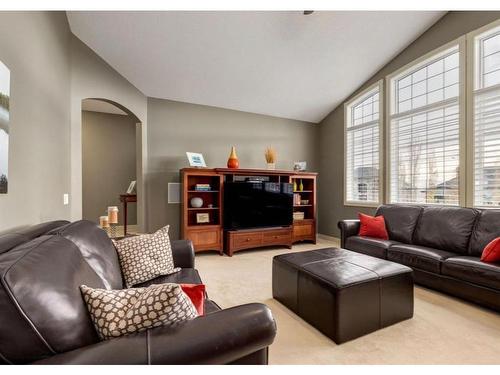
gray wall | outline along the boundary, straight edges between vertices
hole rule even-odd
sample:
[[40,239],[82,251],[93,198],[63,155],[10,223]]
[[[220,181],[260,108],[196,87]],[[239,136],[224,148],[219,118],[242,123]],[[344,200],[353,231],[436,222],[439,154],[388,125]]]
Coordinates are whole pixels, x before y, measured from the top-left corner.
[[69,143],[70,131],[70,69],[69,44],[71,36],[64,12],[0,12],[0,58],[11,71],[10,126],[11,124],[9,155],[9,193],[0,195],[0,230],[26,224],[31,224],[53,219],[69,219],[70,213],[69,206],[63,206],[63,194],[70,191],[70,147]]
[[167,183],[179,181],[179,169],[188,166],[185,151],[202,152],[208,167],[225,167],[232,145],[236,146],[241,168],[265,168],[264,150],[268,146],[274,146],[277,152],[277,169],[292,169],[294,161],[304,160],[308,162],[308,170],[317,171],[317,126],[310,123],[206,106],[148,98],[148,153],[147,200],[149,231],[170,223],[172,236],[178,238],[179,232],[180,204],[167,204]]
[[82,156],[81,125],[82,117],[81,112],[82,100],[89,98],[99,98],[108,100],[124,107],[127,113],[132,113],[142,125],[137,135],[139,142],[142,146],[137,153],[138,170],[144,171],[137,176],[138,189],[137,218],[141,227],[148,228],[145,222],[144,185],[143,176],[146,172],[147,136],[147,99],[139,90],[124,78],[75,36],[72,36],[70,49],[71,59],[71,191],[71,219],[76,220],[82,217]]
[[[147,102],[145,96],[70,32],[65,12],[0,12],[0,59],[11,69],[11,126],[9,160],[9,194],[0,196],[0,230],[55,219],[79,219],[82,215],[82,188],[81,101],[87,98],[101,98],[110,100],[122,105],[135,115],[143,123],[138,135],[142,145],[137,160],[140,169],[146,172],[147,136]],[[138,202],[138,219],[145,221],[144,202]],[[138,176],[139,199],[144,196],[143,175]],[[70,205],[63,206],[63,193],[70,193]]]
[[[343,202],[344,136],[343,132],[344,110],[342,103],[319,124],[319,158],[320,162],[319,169],[320,174],[318,194],[319,210],[319,233],[331,235],[338,235],[337,222],[342,219],[356,218],[358,212],[373,214],[376,209],[370,208],[352,207],[344,206]],[[365,83],[349,97],[346,101],[362,90],[389,74],[419,57],[471,31],[500,18],[500,12],[449,12]]]
[[[98,217],[105,214],[107,206],[118,206],[120,210],[119,215],[119,223],[124,223],[122,204],[119,200],[119,195],[125,193],[130,182],[136,179],[136,121],[132,116],[86,111],[82,111],[82,160],[83,164],[82,175],[83,186],[82,190],[83,198],[83,218],[98,223]],[[128,204],[128,224],[136,224],[136,204]]]

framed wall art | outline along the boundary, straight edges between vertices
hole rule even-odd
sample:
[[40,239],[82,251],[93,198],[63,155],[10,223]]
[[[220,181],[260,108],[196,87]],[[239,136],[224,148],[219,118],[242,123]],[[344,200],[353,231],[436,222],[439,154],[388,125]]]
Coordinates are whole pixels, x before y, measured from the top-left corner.
[[8,167],[9,145],[10,122],[9,117],[10,107],[9,103],[10,99],[10,70],[0,61],[0,194],[7,194],[8,190]]

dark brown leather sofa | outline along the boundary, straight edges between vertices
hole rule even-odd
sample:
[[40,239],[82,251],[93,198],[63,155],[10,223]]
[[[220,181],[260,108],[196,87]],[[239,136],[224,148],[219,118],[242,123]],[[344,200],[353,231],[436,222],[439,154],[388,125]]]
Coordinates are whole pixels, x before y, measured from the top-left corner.
[[402,205],[382,205],[377,210],[376,215],[384,215],[389,240],[357,236],[359,229],[359,220],[343,220],[338,223],[341,234],[341,244],[343,248],[410,266],[414,271],[414,279],[416,283],[465,299],[500,312],[500,264],[485,263],[480,261],[481,252],[489,242],[500,235],[500,209],[483,210],[466,208]]
[[[4,233],[0,237],[0,364],[22,364],[29,363],[54,364],[268,364],[268,346],[273,342],[276,332],[275,322],[268,307],[262,304],[254,303],[221,310],[215,303],[207,298],[205,302],[206,314],[193,320],[168,327],[161,327],[111,340],[99,341],[80,294],[79,286],[83,284],[97,288],[120,289],[124,286],[116,252],[108,236],[94,224],[87,221],[68,222],[55,221]],[[144,284],[172,282],[177,283],[201,283],[200,276],[194,266],[194,253],[190,241],[172,241],[175,266],[183,268],[180,272],[169,276],[163,276]]]

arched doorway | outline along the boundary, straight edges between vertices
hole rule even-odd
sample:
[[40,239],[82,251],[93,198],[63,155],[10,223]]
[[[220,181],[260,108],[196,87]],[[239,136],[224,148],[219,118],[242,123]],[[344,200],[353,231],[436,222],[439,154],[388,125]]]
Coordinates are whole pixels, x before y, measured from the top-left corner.
[[101,98],[88,98],[82,100],[81,134],[82,166],[82,219],[98,222],[100,216],[105,214],[108,206],[118,206],[120,211],[119,220],[119,233],[123,231],[125,222],[120,195],[125,194],[130,186],[135,180],[135,186],[132,193],[137,195],[137,204],[129,203],[127,216],[128,232],[134,232],[143,227],[142,218],[139,207],[143,201],[142,193],[142,128],[142,124],[138,117],[124,106],[113,101]]

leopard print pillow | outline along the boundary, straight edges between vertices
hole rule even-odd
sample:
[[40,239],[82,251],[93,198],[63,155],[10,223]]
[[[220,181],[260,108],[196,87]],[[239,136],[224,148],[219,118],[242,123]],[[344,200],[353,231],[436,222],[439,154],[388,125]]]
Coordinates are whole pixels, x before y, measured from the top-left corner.
[[190,299],[182,290],[180,285],[169,283],[165,284],[155,284],[145,288],[138,288],[118,290],[95,289],[82,285],[80,289],[97,332],[101,340],[105,340],[160,326],[171,325],[177,322],[193,319],[198,316],[196,309]]
[[175,268],[174,265],[172,251],[168,233],[169,225],[153,233],[130,237],[118,241],[112,240],[118,254],[121,268],[125,281],[126,287],[130,288],[137,284],[150,280],[162,275],[168,275],[180,271],[180,268]]

